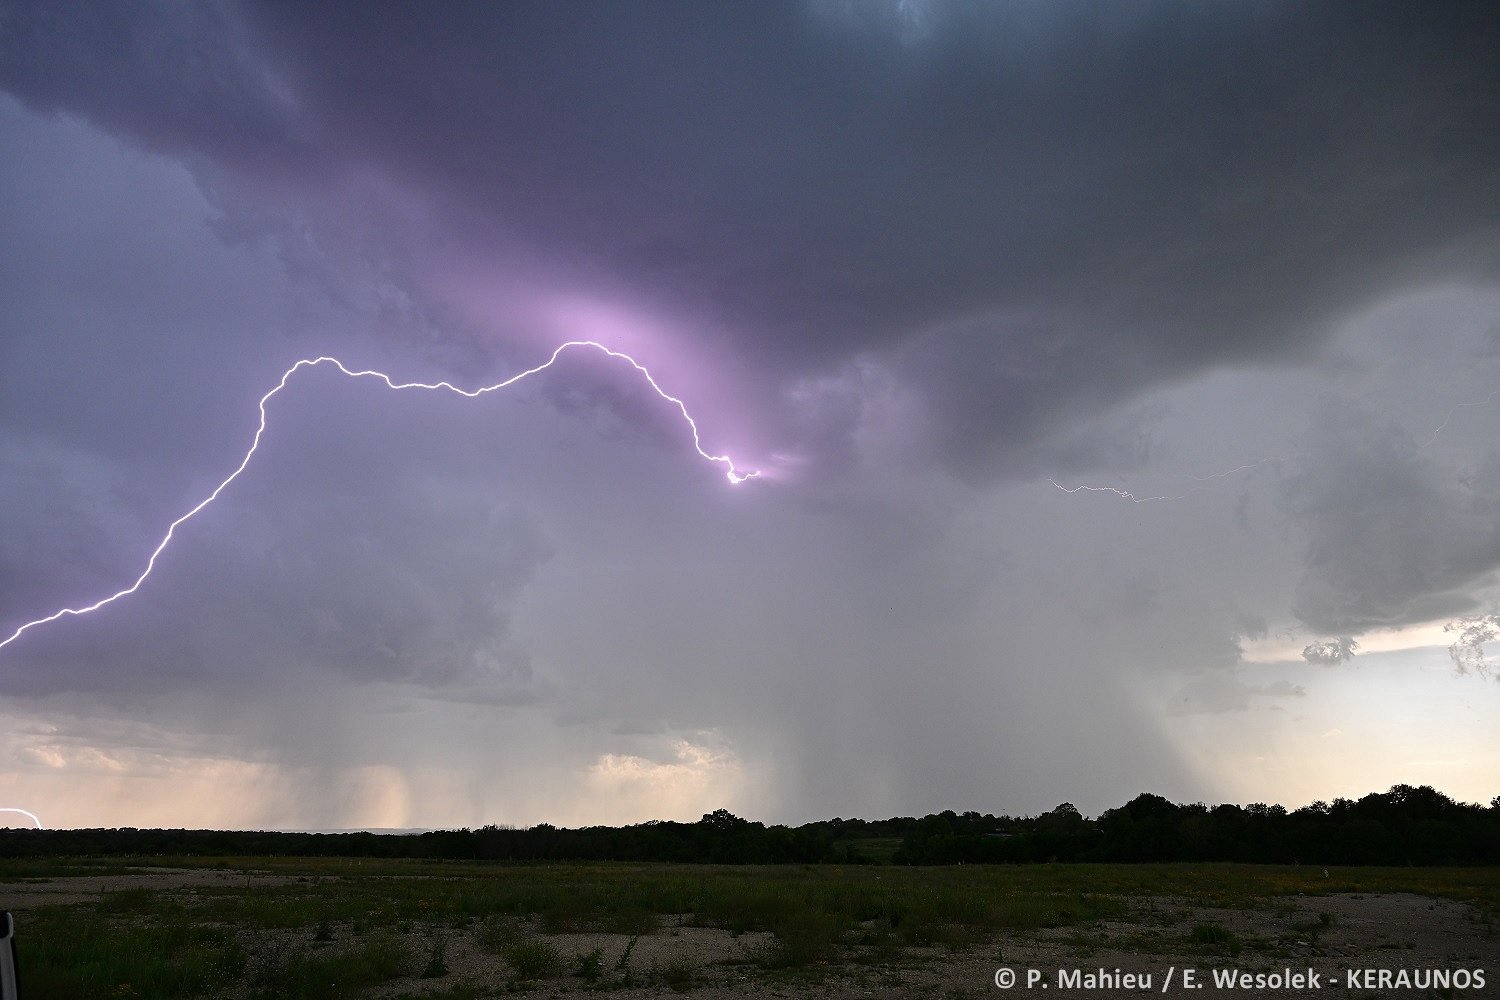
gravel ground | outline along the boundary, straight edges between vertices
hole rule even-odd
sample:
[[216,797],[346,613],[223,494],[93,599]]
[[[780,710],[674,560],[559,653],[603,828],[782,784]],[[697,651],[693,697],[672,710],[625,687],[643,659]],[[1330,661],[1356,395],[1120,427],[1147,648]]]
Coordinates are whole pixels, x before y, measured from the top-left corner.
[[[527,939],[549,942],[566,960],[563,973],[523,982],[505,960],[480,945],[478,930],[414,924],[404,937],[413,955],[413,975],[387,983],[365,995],[375,1000],[442,995],[465,983],[486,997],[521,992],[558,999],[604,991],[620,1000],[684,993],[707,1000],[756,1000],[773,997],[974,999],[982,995],[1062,998],[1134,996],[1203,997],[1229,994],[1272,998],[1442,996],[1500,997],[1500,930],[1469,905],[1414,895],[1370,893],[1280,897],[1253,908],[1219,909],[1175,899],[1127,899],[1123,918],[1082,926],[1002,934],[988,942],[959,950],[907,948],[882,955],[851,948],[843,963],[777,971],[759,961],[775,946],[772,936],[692,926],[689,914],[667,915],[658,931],[635,939],[622,934],[541,934],[535,926],[520,929]],[[91,901],[104,891],[134,888],[190,891],[205,886],[288,883],[293,877],[192,869],[144,869],[135,872],[0,885],[0,906],[17,912],[24,949],[25,910],[38,905]],[[341,948],[357,941],[350,928],[335,926],[333,942],[315,942],[312,930],[241,932],[241,942],[252,956],[290,947]],[[449,974],[430,980],[415,975],[441,941]],[[572,974],[579,957],[598,950],[601,977],[594,985]],[[1268,977],[1227,990],[1215,986],[1215,970]],[[1432,983],[1433,969],[1454,977]],[[1197,984],[1185,984],[1185,970],[1193,970]]]

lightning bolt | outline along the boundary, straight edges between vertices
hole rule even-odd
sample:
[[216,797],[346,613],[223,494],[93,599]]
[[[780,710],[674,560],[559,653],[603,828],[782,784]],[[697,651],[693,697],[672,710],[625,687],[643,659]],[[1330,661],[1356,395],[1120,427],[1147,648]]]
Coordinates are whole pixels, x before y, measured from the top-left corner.
[[[1182,500],[1191,495],[1208,491],[1206,486],[1195,486],[1180,494],[1174,495],[1140,496],[1120,488],[1084,485],[1066,487],[1049,478],[1046,481],[1063,492],[1073,494],[1082,491],[1091,492],[1110,493],[1120,498],[1135,503]],[[1189,476],[1185,477],[1200,483],[1206,483],[1260,467],[1276,460],[1263,459],[1259,461],[1207,476]]]
[[[1085,485],[1066,487],[1049,478],[1047,482],[1063,492],[1071,494],[1082,492],[1109,493],[1134,503],[1181,500],[1195,493],[1206,492],[1204,487],[1194,487],[1179,495],[1139,496],[1128,491],[1113,487]],[[1485,406],[1492,402],[1500,393],[1498,388],[1482,399],[1453,404],[1443,419],[1421,447],[1425,449],[1433,445],[1442,431],[1446,429],[1460,409]],[[1185,477],[1200,483],[1204,483],[1250,470],[1276,461],[1276,459],[1263,459],[1256,462],[1204,477],[1190,476]]]
[[1063,486],[1049,477],[1046,481],[1064,493],[1072,494],[1084,491],[1089,492],[1110,493],[1133,503],[1139,503],[1181,499],[1194,492],[1200,492],[1203,488],[1197,487],[1180,496],[1138,496],[1128,491],[1113,487],[1104,487],[1085,485],[1070,487]]
[[34,814],[24,809],[12,807],[0,807],[0,813],[19,813],[29,818],[35,825],[37,829],[45,829],[39,818]]
[[1462,408],[1483,406],[1487,404],[1500,394],[1500,388],[1493,391],[1482,400],[1454,404],[1450,409],[1441,423],[1432,433],[1427,443],[1429,446],[1434,443],[1441,432],[1448,426],[1456,412]]
[[390,375],[374,370],[352,370],[336,358],[325,356],[299,360],[283,373],[278,383],[259,399],[259,424],[249,447],[237,467],[203,499],[169,525],[165,534],[152,552],[139,576],[128,586],[91,604],[74,608],[63,608],[50,615],[23,624],[0,643],[0,648],[8,646],[29,630],[65,617],[88,614],[136,592],[151,574],[158,558],[171,542],[177,529],[215,501],[244,471],[257,451],[267,426],[267,403],[284,389],[298,371],[328,364],[349,378],[373,378],[381,381],[394,390],[444,390],[470,398],[476,398],[508,387],[550,368],[566,350],[577,348],[592,348],[612,358],[626,362],[638,372],[657,395],[677,408],[691,431],[694,448],[703,460],[723,466],[729,482],[736,485],[759,476],[759,471],[741,472],[729,456],[712,454],[703,447],[698,426],[681,399],[665,391],[647,368],[633,357],[590,340],[566,341],[556,347],[546,361],[497,383],[474,389],[462,389],[448,382],[396,382]]

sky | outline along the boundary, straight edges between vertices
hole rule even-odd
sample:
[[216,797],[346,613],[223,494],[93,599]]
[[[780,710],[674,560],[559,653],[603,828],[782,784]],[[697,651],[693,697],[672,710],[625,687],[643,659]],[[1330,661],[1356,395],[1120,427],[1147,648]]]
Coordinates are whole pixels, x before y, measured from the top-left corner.
[[[1068,801],[1090,816],[1148,791],[1179,801],[1309,803],[1415,783],[1487,804],[1500,783],[1500,13],[1486,4],[895,2],[474,4],[0,1],[0,638],[0,804],[60,827],[404,828],[693,820],[717,807],[769,823],[966,810],[1031,815]],[[571,347],[549,367],[477,399],[304,366],[258,409],[300,358],[476,390],[537,367],[567,340],[590,340],[639,362],[681,411],[625,359]],[[240,467],[244,471],[175,531],[137,590],[92,612],[16,629],[131,586],[169,529]],[[694,447],[689,414],[705,451],[761,474],[737,485]]]

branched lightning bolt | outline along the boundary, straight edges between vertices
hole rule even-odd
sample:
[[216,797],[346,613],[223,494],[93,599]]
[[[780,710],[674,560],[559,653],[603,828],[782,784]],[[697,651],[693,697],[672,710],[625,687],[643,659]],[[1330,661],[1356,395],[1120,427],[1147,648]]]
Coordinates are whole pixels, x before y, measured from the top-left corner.
[[0,807],[0,813],[19,813],[29,818],[35,825],[37,829],[45,829],[39,818],[34,814],[24,809],[12,807]]
[[259,424],[249,447],[237,467],[206,497],[170,524],[164,536],[152,552],[142,572],[129,586],[86,606],[61,609],[50,615],[24,624],[0,642],[0,649],[12,643],[28,630],[64,617],[87,614],[135,592],[151,574],[158,558],[171,542],[178,527],[192,518],[214,501],[246,469],[257,450],[267,426],[267,403],[286,387],[292,376],[302,369],[328,364],[351,378],[373,378],[382,381],[391,389],[446,390],[472,399],[505,388],[551,367],[565,351],[574,348],[592,348],[612,358],[623,360],[641,374],[652,389],[663,399],[676,407],[691,430],[694,448],[704,460],[724,466],[726,476],[731,483],[738,484],[759,476],[759,471],[741,472],[729,456],[710,454],[702,445],[698,425],[681,399],[666,392],[647,368],[633,357],[590,340],[575,340],[559,344],[546,361],[497,383],[475,389],[462,389],[446,381],[431,383],[394,381],[390,375],[374,370],[352,370],[335,358],[326,356],[299,360],[283,373],[278,383],[259,399]]
[[[1063,492],[1071,494],[1077,493],[1082,491],[1089,492],[1111,493],[1122,499],[1135,503],[1181,499],[1188,495],[1178,496],[1138,496],[1128,491],[1113,487],[1106,487],[1083,485],[1072,487],[1063,486],[1049,477],[1046,481]],[[1203,487],[1196,487],[1187,493],[1202,491]]]

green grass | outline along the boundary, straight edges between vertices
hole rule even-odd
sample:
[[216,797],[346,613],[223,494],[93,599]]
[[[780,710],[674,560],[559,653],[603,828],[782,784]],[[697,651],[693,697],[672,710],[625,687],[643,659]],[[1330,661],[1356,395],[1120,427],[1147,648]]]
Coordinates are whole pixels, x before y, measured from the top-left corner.
[[26,937],[19,944],[27,996],[76,998],[121,997],[179,998],[197,996],[240,979],[246,968],[246,956],[228,930],[179,920],[135,926],[110,920],[85,906],[44,907],[27,914],[19,927]]
[[334,953],[315,952],[299,947],[271,953],[251,972],[250,981],[258,996],[280,1000],[310,1000],[353,996],[363,989],[407,974],[412,963],[411,951],[404,941],[390,935],[382,935],[347,950]]
[[889,838],[848,838],[835,841],[833,845],[835,852],[847,852],[850,861],[867,864],[888,864],[904,841],[899,836]]
[[59,857],[55,858],[24,858],[0,859],[0,882],[10,882],[26,880],[48,880],[62,878],[116,874],[133,866],[134,862],[124,859],[86,859]]

